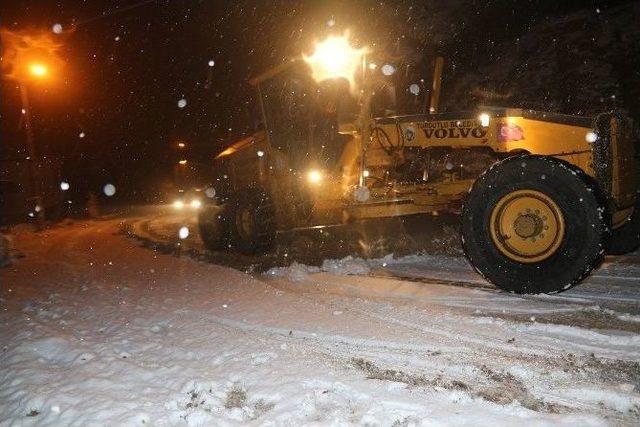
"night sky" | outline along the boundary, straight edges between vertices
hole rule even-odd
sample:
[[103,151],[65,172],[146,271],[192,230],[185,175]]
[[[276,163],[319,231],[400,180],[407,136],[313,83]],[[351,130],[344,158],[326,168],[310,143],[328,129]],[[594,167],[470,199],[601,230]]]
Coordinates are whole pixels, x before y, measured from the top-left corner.
[[[481,57],[491,61],[493,44],[516,39],[537,22],[581,9],[594,10],[626,2],[544,1],[401,1],[397,2],[343,1],[198,1],[194,0],[114,1],[86,1],[32,1],[2,2],[1,27],[11,30],[50,31],[55,23],[63,26],[63,33],[57,36],[63,45],[60,54],[66,64],[56,85],[36,84],[29,86],[37,145],[41,153],[55,154],[64,158],[64,174],[79,191],[98,191],[107,181],[116,184],[120,198],[131,200],[153,197],[169,183],[178,154],[175,147],[179,139],[190,145],[189,158],[206,159],[220,151],[230,140],[250,131],[251,90],[246,79],[303,51],[309,52],[315,39],[350,28],[354,42],[394,54],[408,54],[426,70],[434,51],[444,55],[455,65],[447,79],[452,79],[477,66]],[[20,101],[16,83],[2,80],[2,158],[7,159],[24,157],[22,132],[19,127]],[[177,107],[182,98],[188,102],[184,108]]]

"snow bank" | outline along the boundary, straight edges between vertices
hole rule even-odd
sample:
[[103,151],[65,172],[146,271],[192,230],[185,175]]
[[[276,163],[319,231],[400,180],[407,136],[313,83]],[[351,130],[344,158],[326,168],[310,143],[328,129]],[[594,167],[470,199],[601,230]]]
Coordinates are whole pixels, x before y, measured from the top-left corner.
[[349,275],[367,275],[370,271],[370,267],[369,262],[360,258],[356,258],[350,256],[337,260],[324,260],[322,266],[319,267],[302,264],[294,261],[289,267],[275,267],[268,270],[265,274],[266,276],[283,277],[291,281],[298,282],[305,280],[309,274],[321,272],[327,272],[336,275],[344,276]]
[[319,267],[310,266],[296,262],[294,262],[288,267],[275,267],[268,270],[264,275],[278,277],[283,277],[293,282],[299,282],[305,280],[309,274],[316,273],[321,271]]
[[303,281],[310,274],[324,272],[339,276],[356,275],[368,275],[375,269],[397,267],[402,268],[417,265],[426,266],[433,269],[450,271],[455,270],[470,270],[469,264],[464,257],[438,256],[423,254],[416,254],[399,257],[390,254],[380,258],[366,259],[350,256],[340,259],[325,259],[320,267],[293,262],[289,267],[277,267],[269,269],[265,274],[266,276],[283,277],[296,282]]
[[368,262],[360,258],[353,258],[352,256],[348,256],[339,260],[324,260],[321,269],[322,271],[331,273],[337,275],[351,275],[368,274],[370,271],[370,266]]

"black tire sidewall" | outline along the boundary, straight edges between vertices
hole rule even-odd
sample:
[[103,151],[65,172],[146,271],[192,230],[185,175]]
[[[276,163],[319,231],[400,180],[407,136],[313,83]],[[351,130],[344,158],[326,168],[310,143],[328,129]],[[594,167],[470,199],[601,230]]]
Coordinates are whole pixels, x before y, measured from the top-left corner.
[[198,216],[198,225],[201,239],[208,250],[219,250],[223,249],[229,245],[230,236],[229,229],[228,218],[225,214],[225,207],[215,207],[205,205]]
[[[525,155],[508,159],[493,166],[474,183],[464,208],[462,230],[464,250],[472,265],[486,278],[502,289],[519,293],[550,293],[567,289],[588,275],[591,270],[601,262],[603,253],[603,237],[607,231],[603,218],[603,205],[597,190],[582,171],[559,159],[540,156]],[[557,251],[547,259],[536,263],[521,263],[504,256],[494,244],[490,232],[490,217],[494,207],[502,197],[514,191],[526,189],[540,191],[555,201],[563,214],[565,225],[565,236]]]
[[[238,195],[230,198],[227,204],[228,213],[228,217],[231,223],[232,233],[232,243],[240,252],[248,254],[254,254],[266,251],[272,247],[275,241],[275,217],[270,197],[263,191],[255,189],[250,189],[242,196]],[[251,213],[255,226],[254,233],[250,236],[245,236],[238,230],[237,215],[243,211],[247,211]]]

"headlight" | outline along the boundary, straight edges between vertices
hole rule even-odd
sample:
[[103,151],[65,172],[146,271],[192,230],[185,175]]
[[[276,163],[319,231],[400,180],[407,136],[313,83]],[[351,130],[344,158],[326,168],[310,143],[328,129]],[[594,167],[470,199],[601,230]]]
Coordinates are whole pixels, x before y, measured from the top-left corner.
[[190,204],[191,207],[195,209],[196,209],[200,208],[202,203],[201,202],[199,199],[193,199]]
[[479,115],[479,120],[480,122],[482,127],[488,127],[490,122],[490,118],[489,114],[485,113],[483,113]]
[[184,202],[181,200],[177,200],[173,202],[173,206],[174,208],[179,210],[183,209],[184,205]]

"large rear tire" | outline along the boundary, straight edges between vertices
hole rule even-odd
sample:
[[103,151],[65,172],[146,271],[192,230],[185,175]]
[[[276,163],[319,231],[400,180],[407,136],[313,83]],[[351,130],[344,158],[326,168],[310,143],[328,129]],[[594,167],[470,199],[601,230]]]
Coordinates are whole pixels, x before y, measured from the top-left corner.
[[598,188],[587,175],[573,165],[552,157],[523,155],[507,159],[494,165],[477,179],[471,189],[463,210],[462,225],[462,242],[465,253],[471,263],[478,272],[501,289],[517,293],[551,293],[566,290],[588,276],[591,271],[601,263],[604,253],[603,245],[608,233],[607,222],[603,219],[604,203]]

